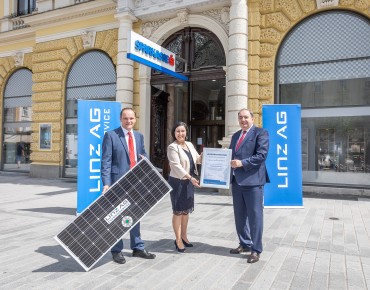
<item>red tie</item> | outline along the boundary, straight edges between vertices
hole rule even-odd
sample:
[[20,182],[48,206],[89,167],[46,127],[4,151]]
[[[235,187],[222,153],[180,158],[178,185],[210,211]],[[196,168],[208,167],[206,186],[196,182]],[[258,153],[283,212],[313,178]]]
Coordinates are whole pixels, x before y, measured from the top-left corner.
[[238,141],[236,147],[235,146],[235,150],[236,152],[239,148],[242,142],[246,135],[246,132],[248,131],[243,131],[242,135]]
[[131,168],[136,165],[135,157],[135,153],[133,137],[131,132],[128,132],[129,140],[129,152],[130,164],[130,168]]

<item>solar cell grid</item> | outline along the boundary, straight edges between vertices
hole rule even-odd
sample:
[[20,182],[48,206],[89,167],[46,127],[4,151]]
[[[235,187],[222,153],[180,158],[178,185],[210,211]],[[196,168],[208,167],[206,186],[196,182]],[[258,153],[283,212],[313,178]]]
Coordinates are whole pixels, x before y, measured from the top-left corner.
[[56,239],[86,271],[90,270],[112,246],[138,222],[168,193],[173,189],[169,185],[145,157],[128,172],[123,177],[110,187],[108,191],[100,197],[86,209],[69,225],[55,237]]

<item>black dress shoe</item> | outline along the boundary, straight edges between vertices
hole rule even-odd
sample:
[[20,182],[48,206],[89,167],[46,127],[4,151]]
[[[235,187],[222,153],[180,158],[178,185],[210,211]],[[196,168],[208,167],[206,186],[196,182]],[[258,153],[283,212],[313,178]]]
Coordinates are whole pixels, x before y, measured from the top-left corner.
[[231,249],[230,252],[230,254],[239,254],[245,252],[250,252],[251,250],[251,248],[249,247],[244,247],[240,245],[235,249]]
[[256,252],[252,252],[248,258],[247,262],[250,263],[254,263],[259,261],[260,254]]
[[181,249],[182,248],[179,248],[176,242],[176,240],[174,240],[175,247],[178,252],[183,253],[186,251],[185,247]]
[[185,247],[192,247],[195,246],[191,243],[187,243],[183,238],[182,241]]
[[120,264],[124,264],[126,261],[124,257],[122,252],[112,252],[112,255],[113,261]]
[[145,249],[141,250],[137,249],[134,249],[133,252],[133,257],[138,257],[146,259],[153,259],[157,256],[154,254],[150,253]]

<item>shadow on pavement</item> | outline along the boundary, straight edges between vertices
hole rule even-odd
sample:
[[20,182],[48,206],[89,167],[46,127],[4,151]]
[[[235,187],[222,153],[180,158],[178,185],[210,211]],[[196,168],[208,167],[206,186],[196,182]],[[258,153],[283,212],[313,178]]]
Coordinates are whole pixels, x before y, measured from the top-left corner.
[[35,252],[45,255],[57,260],[57,262],[38,269],[33,270],[32,272],[85,272],[83,268],[71,257],[69,255],[59,244],[54,246],[42,246],[38,248]]
[[75,190],[66,189],[64,190],[54,191],[42,193],[37,194],[35,195],[47,196],[51,196],[60,194],[71,193],[75,192]]
[[[53,246],[43,246],[38,248],[35,252],[42,254],[51,258],[57,260],[57,262],[38,269],[33,270],[32,272],[86,272],[81,265],[64,250],[63,247],[59,245]],[[110,253],[108,253],[99,260],[96,265],[93,266],[92,270],[101,266],[109,262],[111,262]]]
[[[199,242],[195,241],[190,242],[195,246],[186,248],[186,252],[183,254],[195,254],[200,253],[204,254],[204,253],[212,255],[232,257],[237,258],[241,258],[248,253],[238,255],[230,254],[230,248],[220,246],[216,246],[206,243]],[[152,251],[155,253],[167,253],[172,252],[177,253],[177,250],[175,248],[173,239],[162,239],[152,243],[150,243],[150,247],[147,247],[148,251]],[[169,247],[164,249],[162,245],[166,245]]]
[[44,208],[35,208],[23,209],[19,209],[17,210],[33,212],[46,213],[58,214],[67,215],[76,215],[76,208],[58,207],[48,207]]
[[233,206],[233,204],[231,203],[206,203],[198,202],[195,204],[200,205],[208,205],[223,206]]

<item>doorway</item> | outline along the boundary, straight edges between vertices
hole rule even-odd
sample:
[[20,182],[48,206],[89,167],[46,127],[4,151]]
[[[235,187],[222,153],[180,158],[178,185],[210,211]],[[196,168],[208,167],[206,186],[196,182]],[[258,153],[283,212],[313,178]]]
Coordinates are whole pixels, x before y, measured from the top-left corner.
[[[188,27],[175,33],[161,45],[186,61],[184,62],[176,61],[176,71],[190,78],[188,82],[182,82],[177,79],[153,70],[151,78],[152,91],[151,110],[152,120],[150,129],[151,135],[150,155],[153,163],[159,155],[166,157],[166,148],[173,140],[170,132],[175,123],[182,121],[188,124],[190,132],[189,140],[195,145],[198,152],[202,152],[204,147],[210,147],[214,148],[221,147],[217,142],[223,138],[225,131],[225,72],[223,68],[226,64],[225,54],[223,48],[216,35],[205,29]],[[152,115],[154,114],[165,118],[165,122],[159,122]],[[162,135],[161,146],[157,146],[159,138],[153,138],[153,131],[157,137]],[[160,99],[164,104],[159,109],[157,103]],[[159,95],[153,99],[155,94]],[[166,166],[165,159],[163,165]]]

